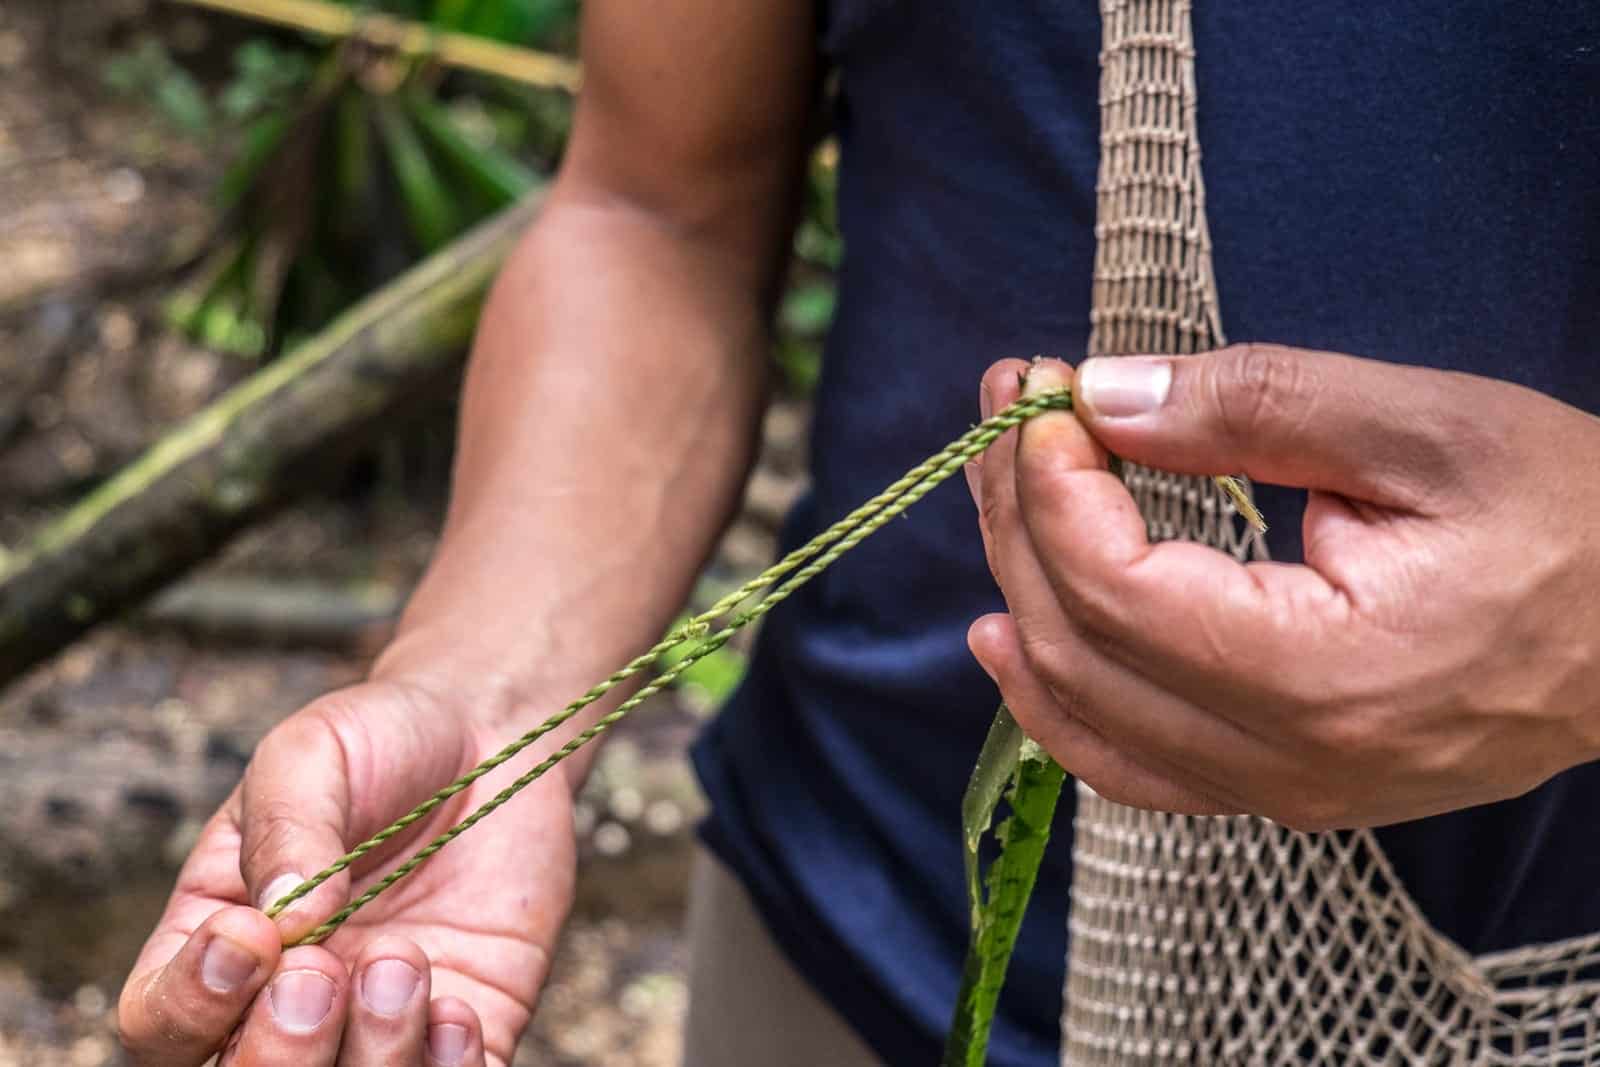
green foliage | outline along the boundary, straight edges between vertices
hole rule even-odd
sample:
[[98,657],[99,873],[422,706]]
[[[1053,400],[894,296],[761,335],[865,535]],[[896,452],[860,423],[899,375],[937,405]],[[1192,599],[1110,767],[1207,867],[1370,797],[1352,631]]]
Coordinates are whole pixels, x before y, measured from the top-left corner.
[[[208,345],[254,360],[320,328],[341,308],[523,193],[559,160],[570,130],[573,103],[567,94],[432,70],[424,63],[407,72],[392,58],[282,33],[249,38],[234,52],[231,76],[208,92],[151,36],[110,65],[105,78],[120,91],[145,97],[180,128],[211,141],[224,137],[235,144],[233,161],[219,181],[217,197],[224,225],[167,305],[172,324]],[[804,188],[804,211],[795,235],[793,283],[779,305],[774,361],[791,392],[809,394],[820,375],[823,342],[834,315],[835,277],[844,250],[837,223],[836,147],[827,142],[813,154]],[[577,0],[341,0],[435,26],[512,43],[570,49],[576,39]]]
[[996,810],[1008,785],[1014,778],[1020,759],[1024,735],[1007,707],[1002,704],[991,725],[963,797],[962,814],[965,866],[972,931],[979,930],[983,921],[984,898],[980,877],[980,848],[983,836],[989,831]]
[[805,210],[795,238],[795,252],[801,260],[813,266],[836,272],[842,263],[843,242],[838,223],[837,190],[838,176],[837,172],[838,154],[837,146],[831,141],[824,143],[811,157],[805,188]]
[[[147,36],[109,66],[104,77],[114,89],[146,99],[179,128],[205,140],[230,139],[237,147],[216,191],[223,222],[210,247],[199,255],[166,308],[172,324],[205,344],[255,359],[325,325],[340,309],[528,191],[564,148],[572,107],[570,96],[446,72],[367,49],[274,32],[250,38],[235,51],[231,76],[209,91],[173,60],[159,40]],[[479,35],[514,44],[572,45],[578,0],[339,0],[452,31]]]
[[282,47],[265,38],[253,38],[238,47],[233,56],[233,74],[215,93],[208,93],[193,75],[177,62],[159,38],[144,34],[125,50],[109,59],[101,75],[108,86],[119,93],[144,99],[178,130],[197,138],[207,138],[270,109],[286,107],[309,80],[312,68],[308,53],[302,48]]
[[[962,816],[971,923],[970,943],[941,1067],[984,1067],[993,1020],[1008,965],[1037,876],[1065,778],[1064,770],[1034,743],[1025,738],[1006,707],[1001,705],[982,749],[963,801]],[[994,835],[1000,850],[985,876],[980,876],[980,847],[1003,796],[1011,811]]]
[[426,141],[457,180],[482,201],[491,205],[507,203],[519,197],[533,186],[538,177],[534,172],[512,156],[497,149],[494,141],[499,131],[495,126],[479,127],[476,134],[428,95],[411,93],[406,95],[406,111]]
[[[707,709],[718,707],[732,694],[744,676],[747,665],[745,654],[736,649],[723,644],[689,663],[675,681],[675,686],[691,695],[696,704]],[[663,652],[659,659],[659,669],[663,671],[673,670],[696,653],[698,647],[692,643],[684,643]],[[682,626],[689,621],[687,616],[675,622],[674,627]]]
[[233,57],[235,75],[217,95],[217,110],[223,119],[231,123],[241,122],[270,109],[282,109],[292,105],[294,97],[310,80],[313,69],[310,56],[304,49],[280,46],[266,38],[253,38],[238,46]]
[[126,51],[109,59],[101,75],[109,87],[123,94],[147,99],[172,125],[190,134],[205,134],[213,124],[212,107],[209,99],[194,77],[174,60],[164,44],[153,36],[143,35]]
[[843,257],[843,243],[837,223],[837,148],[829,141],[812,154],[805,187],[804,212],[794,238],[796,268],[790,286],[780,306],[778,320],[779,331],[775,354],[776,362],[790,389],[803,395],[812,392],[821,373],[822,345],[836,310],[836,276]]
[[783,302],[780,321],[784,330],[799,337],[814,338],[822,336],[830,325],[835,311],[836,285],[831,278],[808,281],[797,285],[789,290]]
[[439,0],[431,5],[423,4],[405,5],[414,8],[432,8],[428,15],[410,14],[414,18],[424,18],[441,28],[484,36],[503,41],[546,45],[562,42],[561,35],[571,27],[577,16],[577,0]]
[[408,114],[388,95],[374,100],[374,113],[401,195],[402,202],[413,232],[426,252],[436,251],[462,228],[452,193],[445,185]]

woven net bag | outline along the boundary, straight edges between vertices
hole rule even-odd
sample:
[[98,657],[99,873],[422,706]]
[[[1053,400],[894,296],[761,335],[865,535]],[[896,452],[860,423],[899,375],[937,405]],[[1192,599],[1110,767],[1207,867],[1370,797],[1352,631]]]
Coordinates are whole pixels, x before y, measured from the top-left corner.
[[[1600,1064],[1600,935],[1473,958],[1430,927],[1395,876],[1372,833],[1304,834],[1252,817],[1191,817],[1138,811],[1106,800],[1079,784],[1062,1064],[1271,1064]],[[1195,121],[1196,90],[1189,0],[1102,0],[1101,154],[1090,354],[1195,353],[1225,344],[1212,269]],[[1201,540],[1242,559],[1266,553],[1212,482],[1128,465],[1123,472],[1154,538]]]

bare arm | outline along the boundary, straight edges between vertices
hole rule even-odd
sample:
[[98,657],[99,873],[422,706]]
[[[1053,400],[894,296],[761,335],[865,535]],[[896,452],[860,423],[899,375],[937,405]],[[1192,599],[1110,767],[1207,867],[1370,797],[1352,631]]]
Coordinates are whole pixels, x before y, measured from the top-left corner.
[[[353,1067],[419,1062],[505,1067],[531,1012],[573,890],[572,773],[543,780],[337,931],[325,945],[280,949],[348,899],[353,876],[340,874],[273,922],[248,905],[269,902],[649,643],[668,622],[734,505],[749,459],[763,390],[766,316],[786,241],[813,93],[811,10],[806,0],[753,4],[740,0],[589,0],[584,23],[585,85],[570,151],[546,208],[503,272],[484,316],[468,375],[453,499],[439,553],[369,681],[323,698],[282,722],[258,747],[241,785],[202,833],[119,1001],[119,1025],[135,1064],[198,1067],[233,1033],[226,1062]],[[459,800],[471,807],[503,784],[485,779]],[[453,812],[443,810],[416,832],[435,834]]]
[[527,719],[529,698],[565,700],[658,637],[727,520],[748,465],[763,391],[768,300],[782,264],[813,96],[811,11],[806,3],[750,5],[733,0],[691,0],[641,17],[637,4],[591,3],[583,26],[587,78],[567,159],[547,207],[500,278],[483,319],[465,393],[454,497],[442,546],[378,672],[452,683],[459,676],[496,679],[487,714]]

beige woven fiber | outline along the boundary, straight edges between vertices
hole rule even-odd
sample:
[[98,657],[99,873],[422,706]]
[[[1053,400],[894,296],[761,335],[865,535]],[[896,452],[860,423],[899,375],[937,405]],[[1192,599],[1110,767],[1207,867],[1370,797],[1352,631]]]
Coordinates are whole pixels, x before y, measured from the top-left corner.
[[[1108,801],[1079,784],[1063,1037],[1063,1065],[1467,1065],[1600,1064],[1600,934],[1473,959],[1429,926],[1397,879],[1371,832],[1305,835],[1252,817],[1201,818],[1138,811]],[[1091,354],[1192,353],[1224,344],[1207,228],[1197,135],[1194,51],[1189,0],[1102,0],[1101,152]],[[1209,479],[1181,477],[1127,465],[1124,475],[1154,538],[1199,540],[1242,558],[1266,552]]]

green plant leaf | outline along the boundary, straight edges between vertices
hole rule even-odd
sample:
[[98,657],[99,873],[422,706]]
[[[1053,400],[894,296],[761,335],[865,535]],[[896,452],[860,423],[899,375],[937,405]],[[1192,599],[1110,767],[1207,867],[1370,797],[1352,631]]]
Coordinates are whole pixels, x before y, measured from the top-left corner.
[[523,0],[527,10],[528,27],[526,40],[544,44],[559,43],[574,33],[578,17],[579,5],[578,0]]
[[267,39],[258,37],[247,40],[234,52],[234,75],[217,97],[218,110],[228,119],[239,121],[270,108],[293,107],[295,93],[312,78],[312,66],[307,52],[301,48],[280,48]]
[[796,231],[794,244],[795,254],[806,263],[831,270],[837,270],[843,262],[844,244],[842,239],[811,219],[805,219]]
[[780,337],[774,348],[774,358],[787,386],[797,396],[809,396],[814,393],[821,376],[822,362],[821,345],[816,342],[790,337]]
[[834,316],[836,305],[836,284],[830,279],[803,283],[789,290],[784,299],[780,317],[783,328],[792,334],[810,338],[820,337],[826,332]]
[[538,179],[534,172],[513,157],[490,144],[476,144],[461,131],[445,109],[421,93],[409,93],[406,97],[406,109],[429,144],[469,185],[496,207],[511,203],[535,185]]
[[431,251],[443,246],[462,227],[452,195],[440,178],[427,154],[414,126],[391,96],[374,98],[374,113],[392,165],[412,229],[425,249]]
[[102,78],[109,87],[124,94],[144,97],[170,122],[189,135],[203,135],[211,129],[212,109],[206,95],[192,75],[174,61],[163,43],[155,37],[143,35],[131,49],[110,59],[103,70]]
[[249,124],[243,135],[243,145],[239,155],[224,174],[218,185],[217,198],[220,210],[225,214],[237,207],[279,147],[293,124],[293,113],[286,109],[264,114]]
[[1008,785],[1014,777],[1020,756],[1024,735],[1006,705],[1001,704],[992,722],[962,800],[962,822],[965,864],[970,911],[970,925],[973,935],[981,929],[984,902],[979,873],[979,851],[982,838],[990,829],[995,811]]
[[[743,678],[747,664],[745,654],[725,645],[696,660],[679,676],[677,685],[699,689],[710,704],[719,704],[729,696]],[[698,647],[698,641],[684,640],[661,654],[659,658],[659,670],[670,670],[691,657]],[[685,616],[674,623],[674,627],[682,626],[690,619]]]
[[[941,1067],[984,1067],[998,999],[1049,837],[1066,774],[1036,743],[1022,737],[1002,704],[963,802],[963,822],[968,858],[969,891],[975,903],[972,934]],[[996,779],[1009,762],[1011,766],[1005,798],[1011,813],[994,834],[1000,849],[983,882],[988,892],[979,892],[975,875],[977,848],[997,806]]]
[[371,221],[373,151],[367,94],[355,87],[349,87],[341,95],[334,112],[333,148],[333,172],[339,209],[332,219],[333,230],[343,239],[352,241]]

